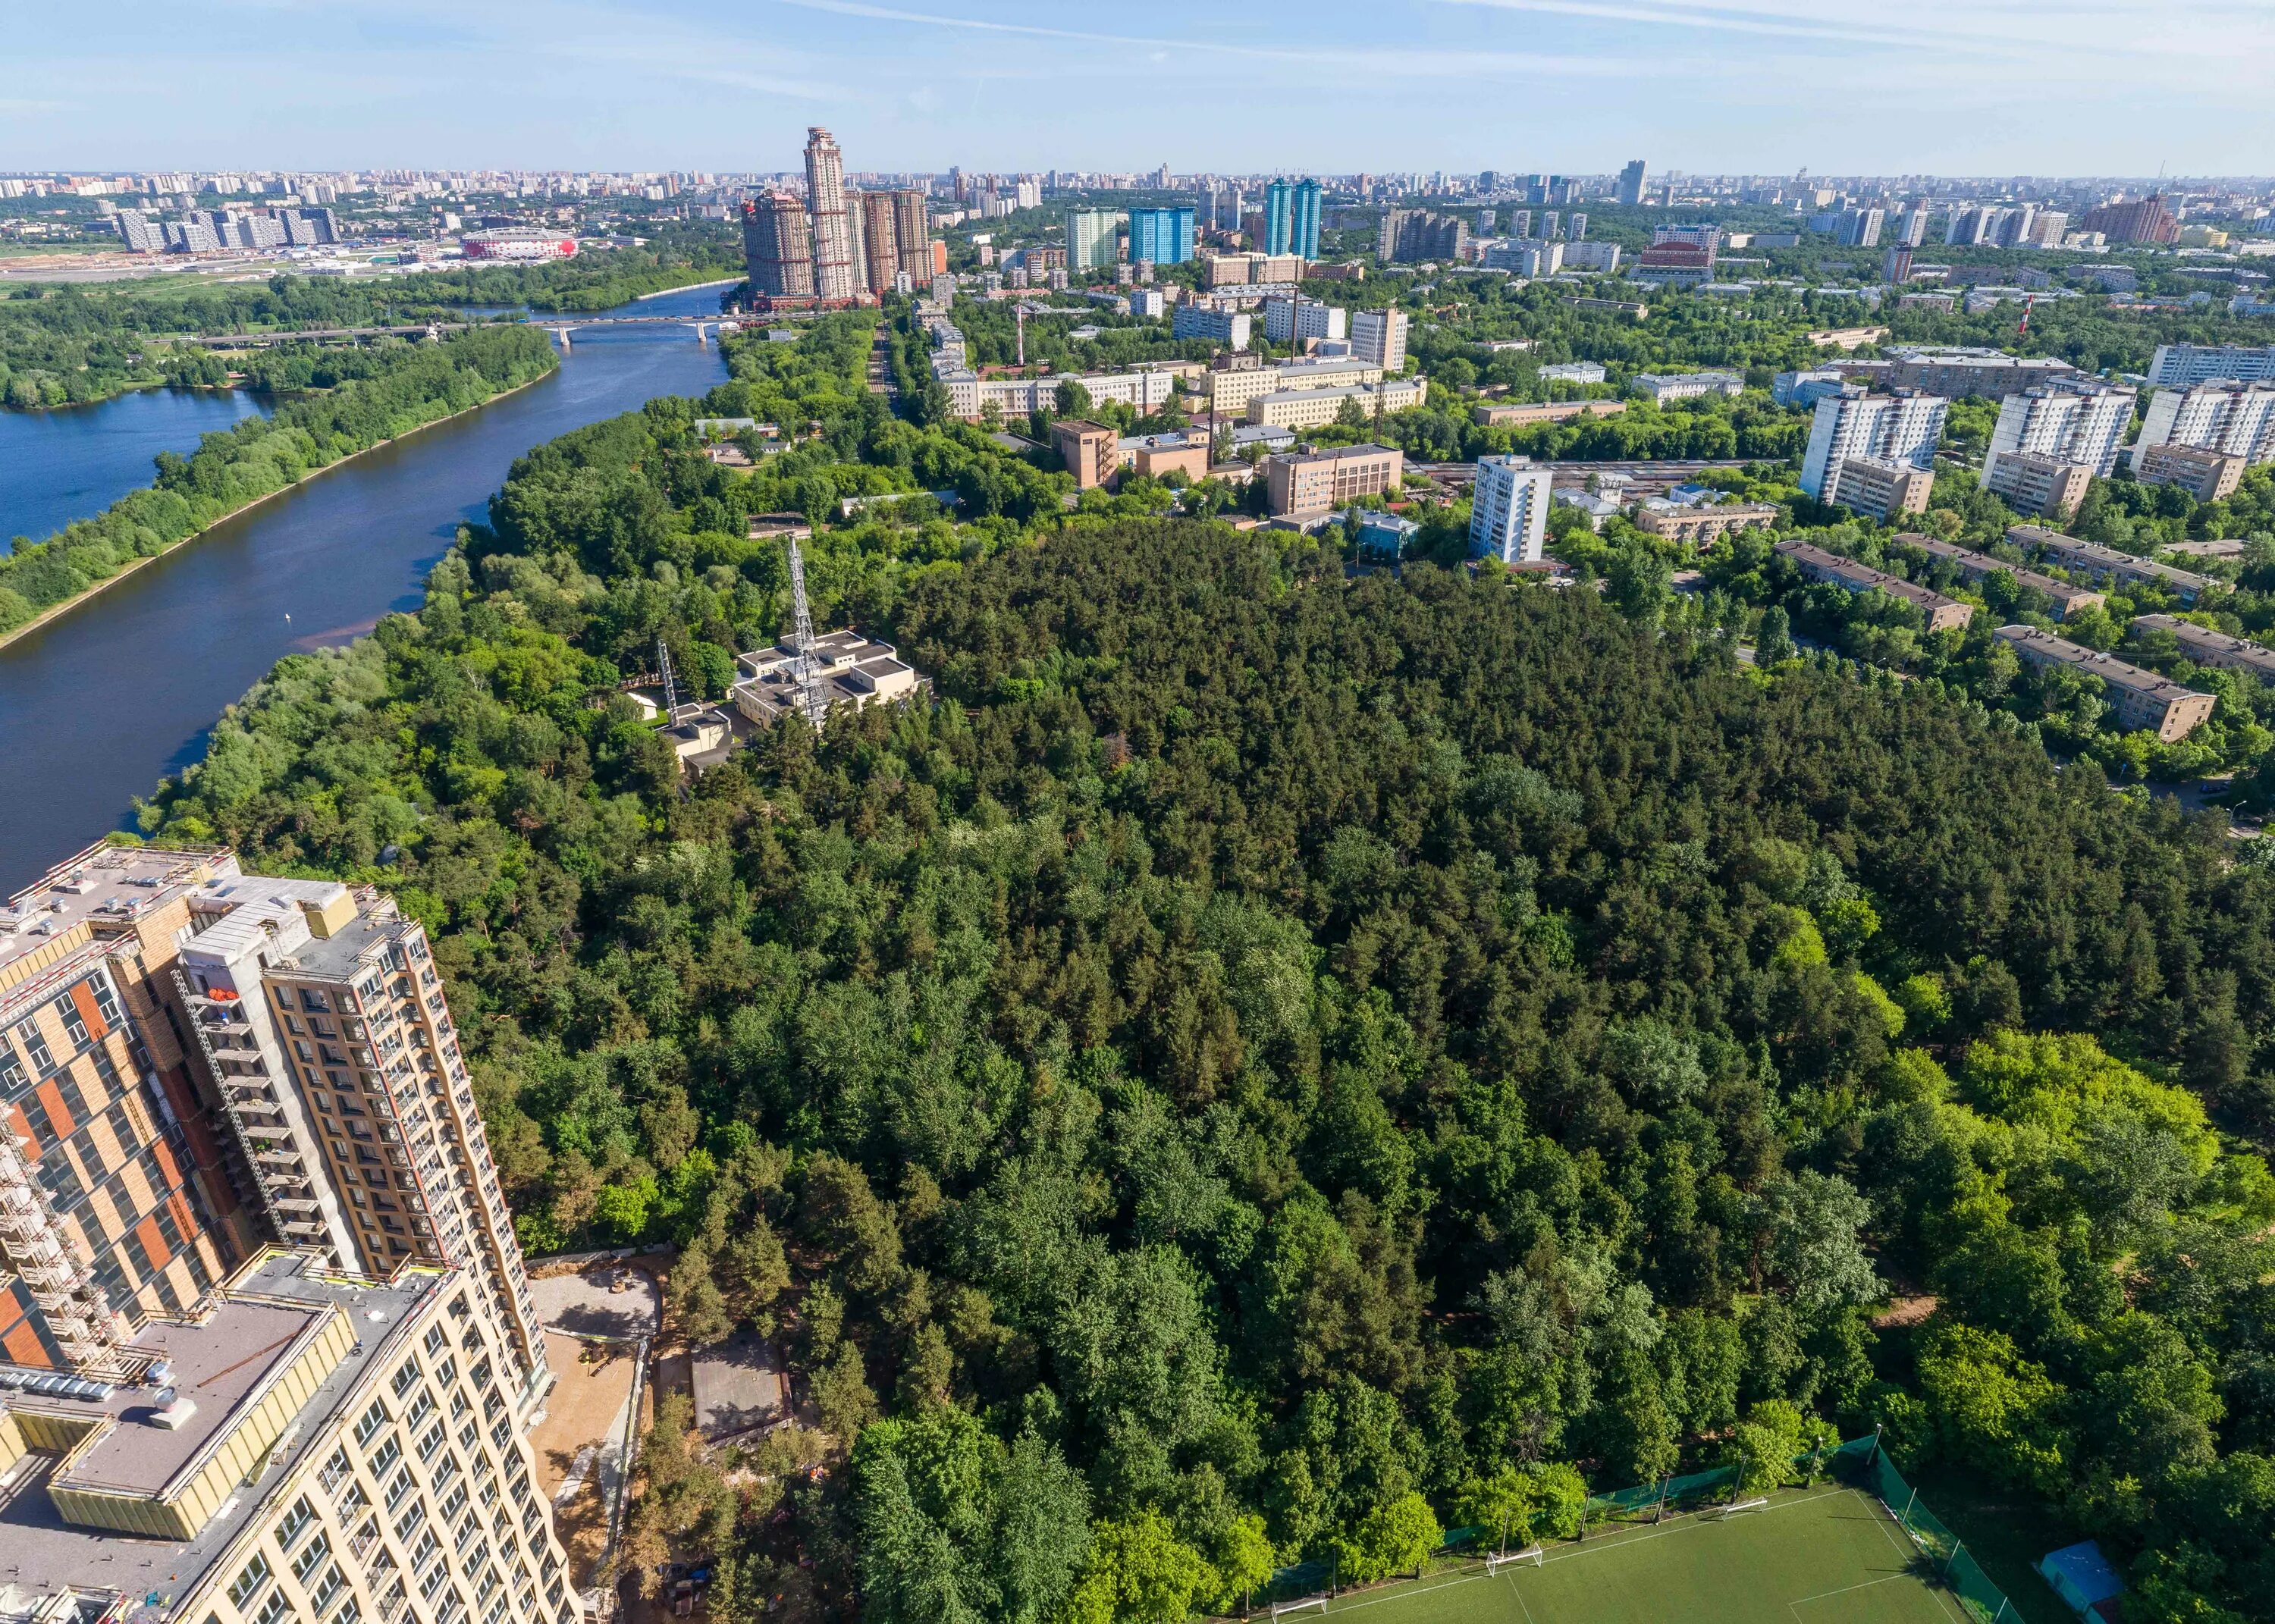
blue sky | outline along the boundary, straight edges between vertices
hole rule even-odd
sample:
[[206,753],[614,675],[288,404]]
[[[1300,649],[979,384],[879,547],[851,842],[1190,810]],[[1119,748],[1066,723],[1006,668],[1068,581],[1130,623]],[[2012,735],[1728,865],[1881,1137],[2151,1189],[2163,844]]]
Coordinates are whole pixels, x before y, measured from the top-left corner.
[[2275,155],[2275,0],[1304,0],[1286,7],[1187,3],[1093,7],[968,0],[144,0],[85,8],[4,0],[0,26],[0,168],[495,166],[739,169],[792,166],[808,124],[831,126],[854,169],[1172,168],[1602,171],[1639,155],[1661,170],[1981,174],[2271,172]]

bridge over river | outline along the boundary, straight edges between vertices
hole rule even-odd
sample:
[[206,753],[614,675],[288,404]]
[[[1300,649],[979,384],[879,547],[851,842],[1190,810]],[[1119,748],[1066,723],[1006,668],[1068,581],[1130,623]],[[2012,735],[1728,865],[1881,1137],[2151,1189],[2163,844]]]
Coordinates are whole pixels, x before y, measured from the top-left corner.
[[[351,342],[382,337],[436,338],[481,326],[518,325],[523,323],[434,322],[415,324],[175,336],[170,341],[221,349],[262,347],[287,342]],[[736,331],[746,323],[738,317],[700,317],[660,313],[654,314],[574,316],[535,315],[525,324],[543,329],[564,349],[570,347],[571,333],[593,329],[666,324],[692,329],[698,344],[707,344],[712,334]]]

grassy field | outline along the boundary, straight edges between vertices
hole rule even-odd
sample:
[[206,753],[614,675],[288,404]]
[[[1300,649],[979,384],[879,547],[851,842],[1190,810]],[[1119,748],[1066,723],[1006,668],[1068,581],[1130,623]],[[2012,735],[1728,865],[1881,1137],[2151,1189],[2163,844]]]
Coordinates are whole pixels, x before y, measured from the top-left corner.
[[1767,1507],[1728,1517],[1689,1515],[1552,1547],[1539,1565],[1513,1564],[1487,1578],[1481,1562],[1414,1582],[1350,1594],[1329,1605],[1329,1613],[1372,1624],[1969,1624],[1957,1600],[1928,1581],[1924,1565],[1909,1541],[1874,1499],[1854,1490],[1829,1484],[1780,1494]]

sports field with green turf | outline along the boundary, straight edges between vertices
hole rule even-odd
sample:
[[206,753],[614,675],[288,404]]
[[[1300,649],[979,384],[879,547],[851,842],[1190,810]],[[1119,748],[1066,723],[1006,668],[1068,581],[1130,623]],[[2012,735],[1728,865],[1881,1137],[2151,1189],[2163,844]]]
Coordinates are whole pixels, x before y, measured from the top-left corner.
[[[1513,1563],[1487,1577],[1481,1561],[1413,1582],[1349,1594],[1329,1604],[1327,1613],[1357,1624],[1970,1624],[1957,1599],[1929,1582],[1927,1567],[1901,1529],[1874,1498],[1849,1488],[1827,1484],[1775,1495],[1768,1507],[1730,1515],[1688,1514],[1549,1547],[1538,1565]],[[1299,1624],[1319,1615],[1310,1609],[1287,1616],[1286,1624]]]

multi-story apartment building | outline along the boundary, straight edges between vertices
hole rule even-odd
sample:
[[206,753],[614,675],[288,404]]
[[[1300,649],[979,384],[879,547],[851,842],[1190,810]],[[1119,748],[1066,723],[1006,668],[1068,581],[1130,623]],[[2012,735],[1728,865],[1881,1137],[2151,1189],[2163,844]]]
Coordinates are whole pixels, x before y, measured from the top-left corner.
[[1266,187],[1265,251],[1272,254],[1291,254],[1306,261],[1319,258],[1321,219],[1321,187],[1316,179],[1306,178],[1296,181],[1273,180]]
[[2101,679],[2118,725],[2121,730],[2153,730],[2166,743],[2182,739],[2212,714],[2216,697],[2189,689],[2156,673],[2026,625],[2015,624],[1997,628],[1993,634],[2008,644],[2023,661],[2036,665],[2065,665]]
[[1076,275],[1113,268],[1117,261],[1117,232],[1122,215],[1112,210],[1069,209],[1064,217],[1068,268]]
[[2275,381],[2275,346],[2202,346],[2187,344],[2161,344],[2156,351],[2147,379],[2153,387],[2181,388],[2218,381]]
[[2105,477],[2113,467],[2137,401],[2135,390],[2081,377],[2053,380],[2005,397],[1986,455],[1986,480],[1997,458],[2009,452],[2027,452],[2083,465],[2096,477]]
[[1462,260],[1470,239],[1469,223],[1457,216],[1432,212],[1394,208],[1386,211],[1378,228],[1378,258],[1380,263],[1410,263],[1439,260]]
[[1402,481],[1403,453],[1396,449],[1370,443],[1324,450],[1274,455],[1267,460],[1266,472],[1271,511],[1278,516],[1326,512],[1341,503],[1396,490]]
[[1188,262],[1194,257],[1196,209],[1187,207],[1131,209],[1130,215],[1130,260],[1161,265]]
[[2077,224],[2080,231],[2102,233],[2111,243],[2138,243],[2166,245],[2178,241],[2181,228],[2158,195],[2132,201],[2106,203],[2087,212]]
[[189,897],[193,933],[181,942],[174,977],[195,1039],[221,1091],[224,1114],[245,1147],[254,1185],[276,1228],[294,1243],[321,1248],[343,1266],[377,1276],[412,1260],[466,1266],[515,1355],[517,1372],[533,1401],[547,1369],[523,1265],[424,927],[400,914],[390,899],[331,882],[219,875]]
[[845,190],[842,154],[828,129],[810,126],[805,153],[808,204],[811,215],[813,296],[825,302],[852,302],[861,292],[859,259]]
[[1296,296],[1289,298],[1267,298],[1263,306],[1266,336],[1271,343],[1298,344],[1315,339],[1342,339],[1346,335],[1348,313],[1343,307],[1328,306]]
[[1171,313],[1173,339],[1201,339],[1236,350],[1246,349],[1251,336],[1252,318],[1249,313],[1210,304],[1183,299]]
[[2022,568],[1930,535],[1908,533],[1897,535],[1895,541],[1954,565],[1961,579],[1976,586],[1995,572],[2010,576],[2016,585],[2044,594],[2051,606],[2051,617],[2061,622],[2087,608],[2105,605],[2105,594]]
[[2152,585],[2173,594],[2184,603],[2193,603],[2205,588],[2214,584],[2212,578],[2037,526],[2017,525],[2007,528],[2005,540],[2027,552],[2035,551],[2041,559],[2085,575],[2097,582],[2113,581],[2120,585]]
[[513,1357],[512,1379],[526,1411],[548,1385],[535,1312],[466,1069],[423,928],[380,895],[329,882],[247,877],[230,853],[138,851],[94,847],[49,872],[0,913],[0,995],[26,1008],[0,1050],[19,1145],[0,1136],[0,1246],[26,1280],[44,1289],[54,1246],[74,1259],[7,1352],[12,1359],[99,1370],[98,1340],[116,1341],[153,1314],[182,1311],[266,1235],[320,1252],[332,1267],[378,1277],[413,1261],[465,1268]]
[[0,1354],[19,1367],[110,1372],[125,1341],[153,1317],[187,1314],[253,1239],[179,1039],[180,1022],[161,1016],[162,988],[151,984],[188,919],[175,886],[155,897],[159,876],[193,881],[210,871],[205,858],[177,853],[136,862],[97,850],[54,870],[0,908],[0,1245],[10,1273],[0,1291]]
[[2275,462],[2275,379],[2256,381],[2222,380],[2157,390],[2150,398],[2140,435],[2130,455],[2135,473],[2148,480],[2147,465],[2155,452],[2166,447],[2185,448],[2241,458],[2247,466]]
[[790,193],[776,190],[764,193],[743,204],[743,234],[746,271],[754,296],[768,298],[812,298],[814,291],[812,262],[807,216],[802,201]]
[[1838,484],[1840,502],[1859,514],[1884,522],[1894,516],[1924,512],[1932,493],[1934,471],[1908,463],[1854,457],[1840,465]]
[[879,296],[892,291],[903,268],[900,251],[896,198],[894,193],[872,191],[854,193],[859,223],[864,283],[867,291]]
[[1471,558],[1494,558],[1504,563],[1536,563],[1542,559],[1551,493],[1552,470],[1523,456],[1490,456],[1480,458],[1477,465],[1469,543]]
[[375,895],[329,882],[255,880],[223,851],[95,848],[54,869],[0,909],[0,1246],[10,1272],[0,1312],[0,1522],[10,1561],[6,1616],[49,1623],[132,1617],[143,1624],[577,1624],[581,1614],[521,1431],[547,1383],[520,1265],[423,930]]
[[1688,506],[1654,498],[1636,504],[1634,517],[1637,527],[1649,534],[1697,547],[1706,548],[1726,534],[1742,530],[1771,528],[1782,516],[1782,510],[1773,503],[1735,502]]
[[1876,590],[1918,608],[1930,632],[1967,626],[1975,612],[1972,606],[1807,542],[1789,540],[1774,542],[1774,550],[1792,562],[1801,574],[1810,580],[1836,585],[1856,594]]
[[2060,522],[2075,511],[2089,489],[2093,472],[2089,465],[2059,457],[2010,450],[1998,457],[1994,465],[1987,465],[1981,484],[2021,512]]
[[1631,161],[1623,166],[1617,183],[1617,201],[1623,206],[1635,208],[1643,204],[1648,183],[1648,173],[1645,161],[1638,159]]
[[2234,493],[2249,465],[2244,457],[2179,444],[2168,443],[2150,446],[2136,445],[2132,451],[2132,464],[2137,478],[2144,484],[2179,486],[2202,502],[2218,501]]
[[1996,350],[1899,345],[1886,350],[1889,364],[1885,381],[1892,388],[1914,389],[1948,399],[1973,397],[1997,400],[2026,388],[2075,373],[2073,365],[2058,358],[2017,358]]
[[2168,632],[2178,644],[2182,653],[2196,665],[2247,671],[2264,683],[2275,684],[2275,649],[2165,614],[2155,613],[2135,616],[2128,631],[2136,640],[2147,631]]
[[1410,317],[1405,312],[1394,308],[1357,311],[1351,318],[1349,329],[1354,354],[1387,374],[1402,371],[1406,358]]
[[1800,486],[1805,493],[1826,503],[1848,502],[1842,487],[1850,465],[1859,460],[1930,471],[1949,407],[1947,399],[1908,389],[1881,396],[1852,386],[1836,389],[1817,399]]

